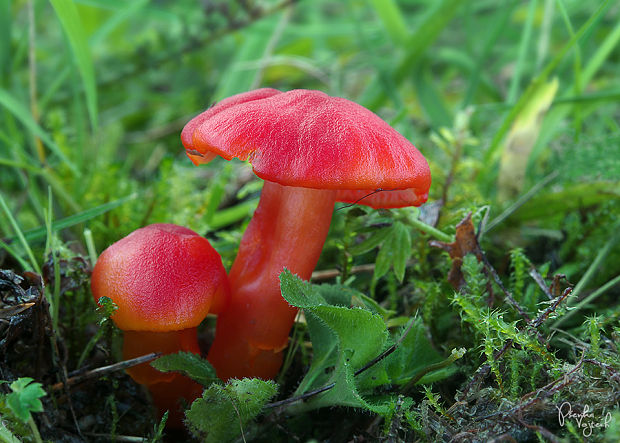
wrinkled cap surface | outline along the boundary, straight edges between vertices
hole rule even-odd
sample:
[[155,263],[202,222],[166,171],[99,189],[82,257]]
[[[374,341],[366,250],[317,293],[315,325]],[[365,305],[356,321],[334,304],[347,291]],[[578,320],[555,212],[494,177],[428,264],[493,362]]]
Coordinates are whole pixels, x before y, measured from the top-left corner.
[[104,296],[108,297],[119,307],[112,318],[119,328],[125,330],[148,331],[174,331],[198,326],[208,313],[213,304],[228,296],[229,288],[226,273],[219,255],[206,239],[189,229],[171,224],[154,224],[137,230],[107,248],[100,256],[93,270],[91,286],[95,301]]
[[426,159],[411,143],[374,113],[355,103],[339,97],[331,97],[319,91],[305,90],[294,90],[286,92],[264,88],[236,95],[221,101],[193,119],[183,129],[181,137],[188,156],[196,164],[207,162],[218,155],[228,160],[235,158],[250,161],[256,174],[261,178],[284,185],[338,190],[337,199],[346,202],[354,202],[378,189],[385,190],[362,199],[358,203],[376,207],[398,207],[423,204],[426,200],[431,181],[430,170]]

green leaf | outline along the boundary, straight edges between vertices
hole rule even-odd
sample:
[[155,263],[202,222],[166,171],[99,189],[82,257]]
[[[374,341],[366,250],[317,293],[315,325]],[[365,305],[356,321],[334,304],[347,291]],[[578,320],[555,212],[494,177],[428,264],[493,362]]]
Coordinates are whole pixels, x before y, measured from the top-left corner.
[[7,428],[6,427],[3,421],[0,421],[0,440],[4,443],[21,443],[21,441]]
[[[430,365],[441,361],[444,359],[432,346],[427,337],[426,332],[421,318],[414,319],[414,321],[406,337],[399,345],[393,353],[386,357],[385,361],[387,373],[391,383],[400,385],[405,384],[426,367]],[[446,377],[452,374],[456,370],[455,366],[428,374],[421,379],[419,383],[426,383],[438,380]]]
[[354,246],[349,249],[349,253],[353,256],[357,256],[365,253],[375,248],[385,241],[391,231],[389,227],[383,228],[374,230],[370,236],[360,243]]
[[411,320],[408,334],[396,343],[394,351],[381,360],[376,359],[388,348],[389,338],[387,327],[381,317],[366,309],[330,305],[331,300],[341,305],[354,300],[356,291],[345,291],[341,285],[313,285],[285,270],[280,276],[282,296],[292,305],[303,308],[312,345],[313,355],[311,366],[295,393],[297,397],[318,390],[322,391],[292,407],[295,412],[337,405],[362,408],[380,414],[387,414],[394,399],[389,396],[375,396],[372,389],[385,384],[427,383],[447,377],[455,371],[455,367],[445,367],[454,360],[446,362],[440,354],[430,345],[421,319]]
[[31,417],[31,412],[43,412],[43,406],[39,399],[47,394],[42,388],[41,383],[35,382],[33,384],[33,379],[29,377],[21,377],[9,385],[13,392],[6,396],[6,403],[16,417],[26,424]]
[[382,246],[377,256],[374,277],[378,279],[385,275],[391,266],[393,266],[395,274],[398,280],[402,282],[404,275],[407,261],[411,254],[411,238],[410,233],[406,226],[402,223],[397,221],[391,226],[389,235]]
[[53,7],[67,37],[78,69],[83,83],[91,125],[93,129],[97,128],[98,122],[97,99],[97,92],[95,76],[95,71],[86,35],[84,30],[76,7],[73,1],[69,0],[50,0]]
[[498,194],[502,200],[507,200],[522,192],[524,183],[527,163],[531,151],[540,132],[541,123],[554,98],[559,86],[558,78],[554,78],[547,82],[539,84],[514,120],[505,141],[500,159],[498,183]]
[[208,361],[195,354],[188,352],[177,352],[179,353],[165,355],[155,360],[150,363],[154,368],[162,372],[169,372],[173,371],[180,372],[186,375],[204,386],[208,386],[215,382],[219,381],[216,375],[215,370]]
[[202,436],[205,442],[216,442],[229,441],[244,433],[249,423],[261,412],[263,407],[277,392],[277,385],[272,381],[265,381],[258,379],[246,379],[238,380],[234,379],[224,386],[213,384],[205,390],[202,397],[194,401],[186,414],[189,427],[197,436]]
[[298,408],[309,409],[325,406],[342,405],[365,408],[377,412],[382,412],[382,406],[372,404],[362,398],[357,388],[365,389],[387,381],[383,368],[379,365],[365,372],[364,376],[354,380],[355,371],[361,368],[384,350],[388,336],[386,325],[381,317],[365,309],[329,305],[316,286],[303,281],[286,269],[280,276],[282,295],[290,304],[304,309],[313,346],[314,355],[312,365],[296,392],[298,395],[329,383],[335,383],[333,389],[315,397]]

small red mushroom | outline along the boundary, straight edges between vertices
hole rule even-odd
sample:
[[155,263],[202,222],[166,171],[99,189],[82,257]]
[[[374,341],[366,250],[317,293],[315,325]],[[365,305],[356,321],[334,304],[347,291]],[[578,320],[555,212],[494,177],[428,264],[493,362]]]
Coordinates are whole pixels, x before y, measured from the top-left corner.
[[[205,239],[190,229],[170,224],[154,224],[137,230],[107,248],[100,256],[93,270],[91,284],[93,296],[96,302],[103,296],[109,297],[118,307],[112,317],[116,325],[124,331],[123,358],[129,359],[153,352],[159,352],[165,354],[183,351],[200,354],[196,328],[214,307],[218,313],[225,304],[229,295],[229,287],[227,277],[219,255]],[[182,426],[182,412],[179,408],[178,398],[184,397],[187,401],[191,401],[201,394],[201,387],[190,379],[177,373],[162,373],[145,363],[126,370],[136,382],[147,386],[160,413],[170,410],[168,425],[174,427]]]
[[[427,199],[431,179],[428,164],[422,154],[406,139],[375,114],[354,102],[309,90],[280,91],[273,89],[259,89],[227,98],[191,120],[184,128],[181,137],[188,156],[196,164],[204,163],[219,155],[228,160],[235,158],[250,161],[257,176],[265,180],[259,204],[241,242],[237,256],[229,274],[232,301],[217,321],[216,337],[208,356],[221,379],[248,377],[274,378],[281,366],[283,349],[287,346],[289,332],[297,311],[281,297],[278,276],[285,267],[302,278],[309,279],[320,255],[329,228],[335,201],[356,202],[376,208],[393,208],[423,204]],[[372,193],[378,189],[391,192]]]

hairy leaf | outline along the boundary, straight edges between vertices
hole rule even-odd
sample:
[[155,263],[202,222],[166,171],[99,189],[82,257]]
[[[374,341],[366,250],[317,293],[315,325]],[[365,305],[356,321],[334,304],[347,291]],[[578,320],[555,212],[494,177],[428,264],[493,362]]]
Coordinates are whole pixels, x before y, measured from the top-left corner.
[[205,390],[202,397],[194,401],[186,414],[189,427],[197,436],[201,436],[205,442],[216,442],[229,441],[242,434],[248,425],[261,411],[263,407],[277,392],[277,386],[274,382],[257,379],[246,379],[238,380],[234,379],[224,386],[213,384]]
[[[428,341],[421,320],[414,321],[408,335],[396,345],[394,352],[382,359],[373,361],[388,348],[390,336],[382,318],[367,308],[351,308],[341,305],[354,298],[350,295],[356,292],[339,285],[313,285],[304,281],[285,270],[280,276],[283,297],[291,304],[303,308],[313,349],[313,359],[309,370],[294,395],[304,395],[328,386],[332,386],[295,408],[303,410],[338,405],[357,407],[386,415],[393,400],[390,396],[379,397],[373,394],[374,387],[389,384],[405,384],[430,365],[441,361],[442,357],[432,347]],[[419,382],[428,382],[447,377],[453,373],[454,368],[446,368],[431,373],[422,378]],[[329,302],[339,303],[335,306]]]

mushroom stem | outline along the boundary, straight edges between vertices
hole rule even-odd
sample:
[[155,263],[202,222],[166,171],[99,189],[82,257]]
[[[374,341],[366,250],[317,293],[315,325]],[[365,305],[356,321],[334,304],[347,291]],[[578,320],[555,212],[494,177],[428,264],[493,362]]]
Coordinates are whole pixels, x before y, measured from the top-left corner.
[[[200,396],[202,389],[200,385],[189,378],[174,372],[163,373],[155,369],[148,363],[143,363],[125,370],[138,383],[144,385],[149,389],[158,412],[159,419],[168,409],[169,415],[167,426],[173,428],[182,428],[184,414],[180,398],[184,398],[188,404]],[[182,351],[200,354],[200,350],[197,338],[197,330],[195,327],[181,330],[165,332],[137,331],[124,331],[123,350],[123,359],[129,359],[153,352],[168,354]]]
[[278,373],[282,360],[282,350],[287,346],[289,333],[298,309],[287,304],[280,294],[279,275],[285,267],[303,279],[308,280],[318,261],[330,224],[336,196],[335,191],[285,186],[266,181],[263,188],[259,204],[241,242],[238,254],[229,274],[231,289],[231,298],[228,306],[218,319],[215,338],[208,357],[221,379],[249,377],[274,378]]

